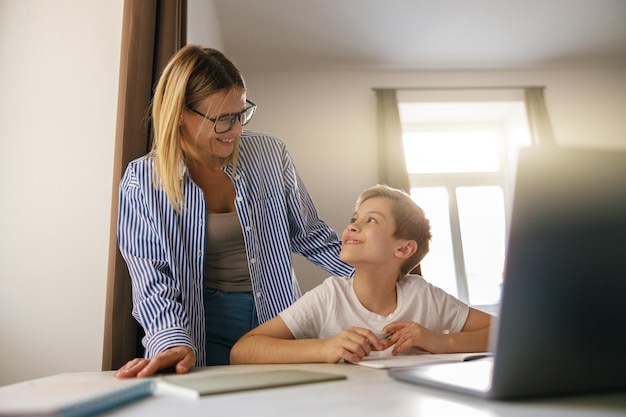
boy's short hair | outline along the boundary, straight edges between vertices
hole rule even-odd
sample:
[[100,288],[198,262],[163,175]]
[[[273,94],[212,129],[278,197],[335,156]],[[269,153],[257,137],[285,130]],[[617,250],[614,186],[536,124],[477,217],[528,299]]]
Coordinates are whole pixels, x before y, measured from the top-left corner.
[[403,263],[400,272],[402,276],[406,275],[418,265],[429,251],[429,245],[432,237],[431,233],[430,222],[425,216],[424,210],[415,203],[408,193],[383,184],[378,184],[363,191],[358,198],[356,204],[356,209],[358,209],[362,203],[369,199],[376,197],[386,197],[393,201],[392,212],[396,225],[396,229],[394,233],[394,237],[402,239],[414,240],[417,244],[417,249],[415,253]]

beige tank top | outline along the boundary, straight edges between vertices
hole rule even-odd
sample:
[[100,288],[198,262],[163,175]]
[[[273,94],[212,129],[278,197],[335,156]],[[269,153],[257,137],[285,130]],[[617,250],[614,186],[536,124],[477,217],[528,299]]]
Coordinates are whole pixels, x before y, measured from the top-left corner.
[[247,292],[252,291],[252,287],[249,272],[248,264],[241,226],[236,212],[222,213],[215,213],[207,211],[206,220],[207,224],[206,243],[206,250],[204,266],[205,271],[204,280],[205,287],[212,288],[227,292]]

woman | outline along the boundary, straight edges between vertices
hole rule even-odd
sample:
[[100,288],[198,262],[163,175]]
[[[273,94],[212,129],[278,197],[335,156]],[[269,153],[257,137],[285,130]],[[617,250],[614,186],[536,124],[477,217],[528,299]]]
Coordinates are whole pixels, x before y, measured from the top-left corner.
[[353,268],[339,259],[340,243],[337,234],[319,219],[313,203],[283,143],[273,136],[242,130],[255,113],[256,105],[247,99],[247,90],[242,76],[234,64],[219,51],[186,45],[170,60],[157,85],[152,104],[154,143],[151,153],[130,163],[121,181],[118,226],[118,244],[131,274],[133,293],[133,314],[146,332],[143,341],[147,358],[131,360],[116,373],[117,377],[148,376],[161,369],[173,368],[180,374],[195,366],[228,364],[231,347],[244,333],[275,316],[301,296],[291,263],[291,252],[301,254],[333,275],[351,275]]

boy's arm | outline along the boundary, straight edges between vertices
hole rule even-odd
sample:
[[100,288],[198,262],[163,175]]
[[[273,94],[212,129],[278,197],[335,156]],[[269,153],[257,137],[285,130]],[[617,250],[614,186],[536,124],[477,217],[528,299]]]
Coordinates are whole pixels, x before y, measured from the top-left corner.
[[373,349],[382,349],[383,347],[374,333],[369,330],[360,328],[351,328],[334,337],[327,339],[295,339],[290,330],[280,316],[276,316],[244,335],[231,349],[230,364],[257,363],[300,363],[323,362],[335,363],[342,359],[353,361],[357,361],[368,355]]
[[468,316],[461,332],[444,334],[433,332],[414,322],[396,322],[385,327],[382,331],[394,333],[389,340],[395,344],[392,354],[395,355],[410,348],[416,348],[432,353],[484,352],[488,350],[489,336],[491,325],[491,315],[470,307]]
[[447,335],[447,348],[449,352],[484,352],[488,350],[489,346],[489,337],[491,326],[491,315],[476,309],[470,307],[468,317],[465,324],[460,333],[451,333]]

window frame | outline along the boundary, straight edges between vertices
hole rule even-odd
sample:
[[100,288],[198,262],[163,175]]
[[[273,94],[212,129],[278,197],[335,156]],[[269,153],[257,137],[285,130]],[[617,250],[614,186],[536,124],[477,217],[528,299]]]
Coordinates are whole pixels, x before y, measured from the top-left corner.
[[[493,304],[484,305],[470,304],[470,288],[466,268],[461,232],[461,223],[457,198],[457,188],[480,186],[494,186],[501,189],[504,200],[504,227],[505,235],[503,239],[506,251],[511,205],[512,187],[515,171],[515,163],[518,151],[521,146],[530,145],[530,135],[519,143],[519,138],[514,138],[510,128],[507,124],[512,123],[506,117],[496,116],[490,120],[482,120],[472,121],[462,117],[456,121],[452,115],[449,119],[433,121],[423,120],[407,122],[401,120],[403,139],[405,134],[410,133],[444,132],[455,131],[488,131],[493,132],[496,138],[496,143],[499,160],[499,170],[491,172],[467,172],[415,173],[407,172],[411,188],[439,187],[445,189],[448,195],[448,210],[457,295],[460,300],[485,311],[496,313],[499,307],[499,301]],[[399,105],[403,103],[417,103],[421,100],[401,101]],[[509,100],[519,103],[523,106],[523,100]],[[526,117],[525,111],[521,110],[520,116]]]

